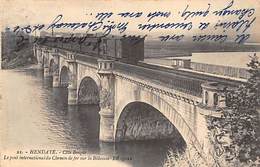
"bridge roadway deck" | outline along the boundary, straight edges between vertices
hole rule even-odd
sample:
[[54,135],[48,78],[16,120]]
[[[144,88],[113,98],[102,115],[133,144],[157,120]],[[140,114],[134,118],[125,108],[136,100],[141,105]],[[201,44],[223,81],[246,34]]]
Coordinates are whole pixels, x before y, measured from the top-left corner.
[[[205,82],[216,82],[221,83],[228,86],[237,86],[243,82],[230,79],[207,75],[207,74],[194,73],[194,72],[168,68],[155,65],[148,64],[140,62],[136,65],[128,64],[117,61],[115,61],[114,66],[114,71],[118,72],[145,80],[147,80],[165,87],[187,93],[197,97],[201,97],[201,84]],[[77,53],[76,56],[76,61],[83,63],[86,62],[97,66],[97,60],[101,58],[97,54]],[[60,53],[65,54],[70,51],[63,48],[58,48]]]

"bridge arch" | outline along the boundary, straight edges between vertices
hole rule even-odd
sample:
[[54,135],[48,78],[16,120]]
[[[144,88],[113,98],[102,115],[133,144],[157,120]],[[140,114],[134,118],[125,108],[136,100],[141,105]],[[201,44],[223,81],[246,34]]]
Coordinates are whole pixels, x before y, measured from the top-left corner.
[[88,76],[85,76],[81,81],[79,85],[78,94],[78,103],[81,104],[99,104],[100,99],[99,92],[99,87],[95,80],[92,78]]
[[159,111],[151,105],[143,102],[137,101],[133,101],[135,102],[128,103],[124,108],[120,115],[117,125],[116,135],[115,137],[116,141],[138,140],[155,139],[160,139],[171,138],[180,144],[186,145],[185,141],[182,136],[172,123]]
[[[132,104],[137,103],[145,103],[159,112],[175,127],[184,140],[187,145],[192,143],[193,145],[199,149],[202,149],[201,144],[189,125],[181,115],[174,107],[172,103],[170,103],[157,95],[151,92],[148,92],[144,91],[147,93],[141,93],[138,99],[126,99],[118,103],[117,113],[116,118],[114,135],[115,137],[115,141],[122,141],[124,136],[122,136],[124,129],[123,125],[126,118],[124,118],[128,115],[126,111],[125,113],[125,108]],[[134,112],[139,112],[135,110]]]
[[69,83],[69,68],[67,66],[63,66],[61,69],[60,74],[60,83],[61,87],[68,87]]

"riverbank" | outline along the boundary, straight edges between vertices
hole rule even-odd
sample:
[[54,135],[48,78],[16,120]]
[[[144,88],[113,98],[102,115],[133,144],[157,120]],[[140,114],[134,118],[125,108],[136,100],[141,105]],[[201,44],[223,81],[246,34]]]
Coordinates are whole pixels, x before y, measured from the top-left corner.
[[1,65],[2,69],[15,69],[15,68],[27,66],[35,63],[36,61],[33,55],[33,48],[31,44],[25,44],[18,49],[10,52],[8,54],[6,53],[2,55],[2,63]]

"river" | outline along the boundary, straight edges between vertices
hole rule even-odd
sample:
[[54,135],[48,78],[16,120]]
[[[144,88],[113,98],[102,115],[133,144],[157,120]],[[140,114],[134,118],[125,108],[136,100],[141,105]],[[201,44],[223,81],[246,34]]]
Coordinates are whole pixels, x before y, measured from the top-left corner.
[[59,151],[70,150],[75,150],[79,152],[85,152],[89,155],[105,156],[118,156],[123,159],[117,160],[92,160],[84,161],[80,160],[74,161],[63,160],[59,161],[47,160],[35,161],[37,160],[26,160],[20,161],[16,160],[8,161],[6,160],[1,162],[3,166],[26,166],[30,165],[39,166],[102,166],[110,166],[121,167],[125,166],[134,167],[157,167],[162,166],[167,154],[169,148],[172,148],[176,152],[181,149],[171,140],[159,140],[141,141],[123,142],[114,144],[101,142],[99,140],[99,106],[93,105],[81,105],[72,107],[67,105],[67,90],[64,88],[52,88],[50,79],[43,78],[42,71],[38,69],[30,67],[30,68],[15,70],[0,70],[0,132],[1,156],[9,154],[15,155],[18,150],[23,151],[23,155],[29,155],[30,149],[54,149]]

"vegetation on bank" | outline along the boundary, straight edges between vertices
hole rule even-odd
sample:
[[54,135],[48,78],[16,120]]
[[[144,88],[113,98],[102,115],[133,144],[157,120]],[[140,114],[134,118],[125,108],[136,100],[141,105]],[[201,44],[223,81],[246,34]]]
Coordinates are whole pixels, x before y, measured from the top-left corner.
[[203,155],[198,151],[194,145],[187,144],[187,149],[185,153],[176,155],[170,150],[166,161],[164,167],[206,167],[255,167],[260,165],[260,142],[259,138],[260,136],[259,117],[260,95],[260,62],[255,54],[249,63],[248,62],[249,72],[251,76],[246,83],[240,86],[236,89],[227,89],[222,93],[226,98],[227,107],[222,110],[223,114],[221,118],[215,118],[209,117],[208,119],[209,137],[212,145],[212,149],[207,154]]
[[28,43],[25,43],[16,47],[14,50],[7,52],[4,50],[9,48],[3,48],[2,59],[2,69],[13,69],[15,68],[24,66],[35,63],[36,61],[33,55],[33,48],[32,44]]

